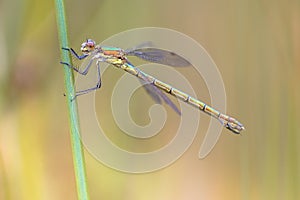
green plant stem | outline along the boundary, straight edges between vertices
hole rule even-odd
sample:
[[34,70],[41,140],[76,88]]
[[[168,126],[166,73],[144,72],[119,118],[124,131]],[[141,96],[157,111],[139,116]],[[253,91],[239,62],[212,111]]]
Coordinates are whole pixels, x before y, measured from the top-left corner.
[[[66,93],[68,108],[70,124],[71,137],[71,141],[73,157],[75,176],[77,189],[78,199],[83,200],[89,200],[88,196],[86,180],[86,176],[84,162],[84,157],[81,140],[80,141],[79,125],[77,107],[76,101],[69,101],[74,95],[75,91],[73,83],[74,81],[74,77],[71,69],[65,66],[64,69],[64,74]],[[63,0],[55,0],[58,31],[58,36],[60,44],[60,47],[68,47],[68,43],[66,23]],[[61,57],[64,62],[71,63],[70,53],[61,49]]]

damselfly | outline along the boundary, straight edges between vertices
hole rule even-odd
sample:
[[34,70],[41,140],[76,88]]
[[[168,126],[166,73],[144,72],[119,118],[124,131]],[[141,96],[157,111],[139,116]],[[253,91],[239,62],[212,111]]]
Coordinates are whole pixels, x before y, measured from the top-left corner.
[[105,62],[123,70],[139,78],[143,82],[145,82],[144,87],[146,90],[153,98],[156,102],[161,103],[162,100],[180,115],[180,112],[176,105],[161,91],[163,91],[172,95],[210,115],[220,121],[222,125],[236,134],[240,134],[244,127],[240,122],[235,119],[216,110],[204,103],[173,87],[145,73],[138,68],[131,64],[127,58],[127,56],[135,56],[147,61],[176,67],[185,66],[189,66],[192,64],[181,56],[169,51],[151,47],[143,48],[137,48],[129,50],[124,50],[120,48],[96,45],[95,41],[88,39],[81,45],[82,55],[78,55],[72,48],[67,48],[63,47],[62,49],[68,51],[76,58],[80,60],[84,59],[88,59],[88,63],[83,70],[73,66],[71,64],[64,62],[60,62],[65,65],[66,65],[77,72],[82,75],[86,75],[93,64],[95,62],[98,74],[98,80],[96,86],[91,88],[76,92],[75,98],[80,95],[88,93],[101,87],[100,63]]

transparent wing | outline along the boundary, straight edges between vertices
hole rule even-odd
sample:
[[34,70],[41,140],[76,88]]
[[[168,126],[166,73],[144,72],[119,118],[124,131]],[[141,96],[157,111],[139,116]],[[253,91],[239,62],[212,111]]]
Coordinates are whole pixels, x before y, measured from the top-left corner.
[[156,103],[161,104],[162,104],[161,98],[160,97],[156,91],[154,91],[153,87],[156,87],[152,85],[154,84],[150,85],[152,84],[148,82],[143,81],[145,80],[139,79],[139,80],[143,85],[143,87],[146,91],[152,98]]
[[147,78],[148,77],[141,74],[140,75],[140,81],[146,83],[145,85],[144,83],[144,87],[148,94],[152,97],[154,101],[160,104],[162,103],[162,100],[172,108],[177,114],[181,115],[181,113],[180,111],[174,103],[158,88],[150,82],[151,81]]
[[173,52],[156,48],[155,48],[149,47],[151,48],[141,48],[130,50],[125,51],[125,54],[129,56],[135,56],[147,61],[155,63],[163,64],[165,65],[177,67],[181,67],[190,66],[191,64],[190,62],[181,56]]
[[132,48],[129,48],[125,50],[125,53],[134,51],[138,49],[142,49],[147,48],[154,47],[154,46],[153,42],[150,41],[146,41],[137,45]]

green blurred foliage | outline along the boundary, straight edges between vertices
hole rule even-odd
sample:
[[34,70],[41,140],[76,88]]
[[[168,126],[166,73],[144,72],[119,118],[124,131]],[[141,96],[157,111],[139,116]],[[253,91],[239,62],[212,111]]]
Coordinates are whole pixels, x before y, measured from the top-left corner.
[[[247,128],[242,137],[234,137],[225,130],[212,153],[204,160],[197,159],[200,144],[203,138],[201,129],[191,148],[177,162],[160,171],[141,175],[125,174],[106,167],[93,158],[89,153],[85,151],[89,191],[91,199],[222,199],[298,199],[300,195],[300,155],[300,132],[298,123],[300,107],[299,79],[300,69],[300,1],[273,1],[267,0],[239,1],[235,0],[225,1],[168,0],[122,1],[114,0],[108,1],[100,0],[74,1],[69,0],[65,2],[71,43],[77,50],[83,40],[90,37],[100,41],[114,34],[132,28],[151,26],[164,27],[174,29],[190,36],[205,47],[218,66],[223,78],[227,92],[228,112],[239,118]],[[76,195],[66,105],[66,100],[63,96],[64,91],[63,70],[60,61],[55,19],[54,2],[33,0],[17,1],[1,0],[0,6],[0,199],[76,199]]]

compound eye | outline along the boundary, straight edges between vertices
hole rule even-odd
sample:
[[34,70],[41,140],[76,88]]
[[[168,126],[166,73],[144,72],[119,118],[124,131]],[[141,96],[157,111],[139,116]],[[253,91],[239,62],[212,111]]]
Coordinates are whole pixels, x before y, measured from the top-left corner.
[[86,45],[91,48],[93,48],[95,45],[95,41],[91,40],[93,39],[89,39],[86,41]]

